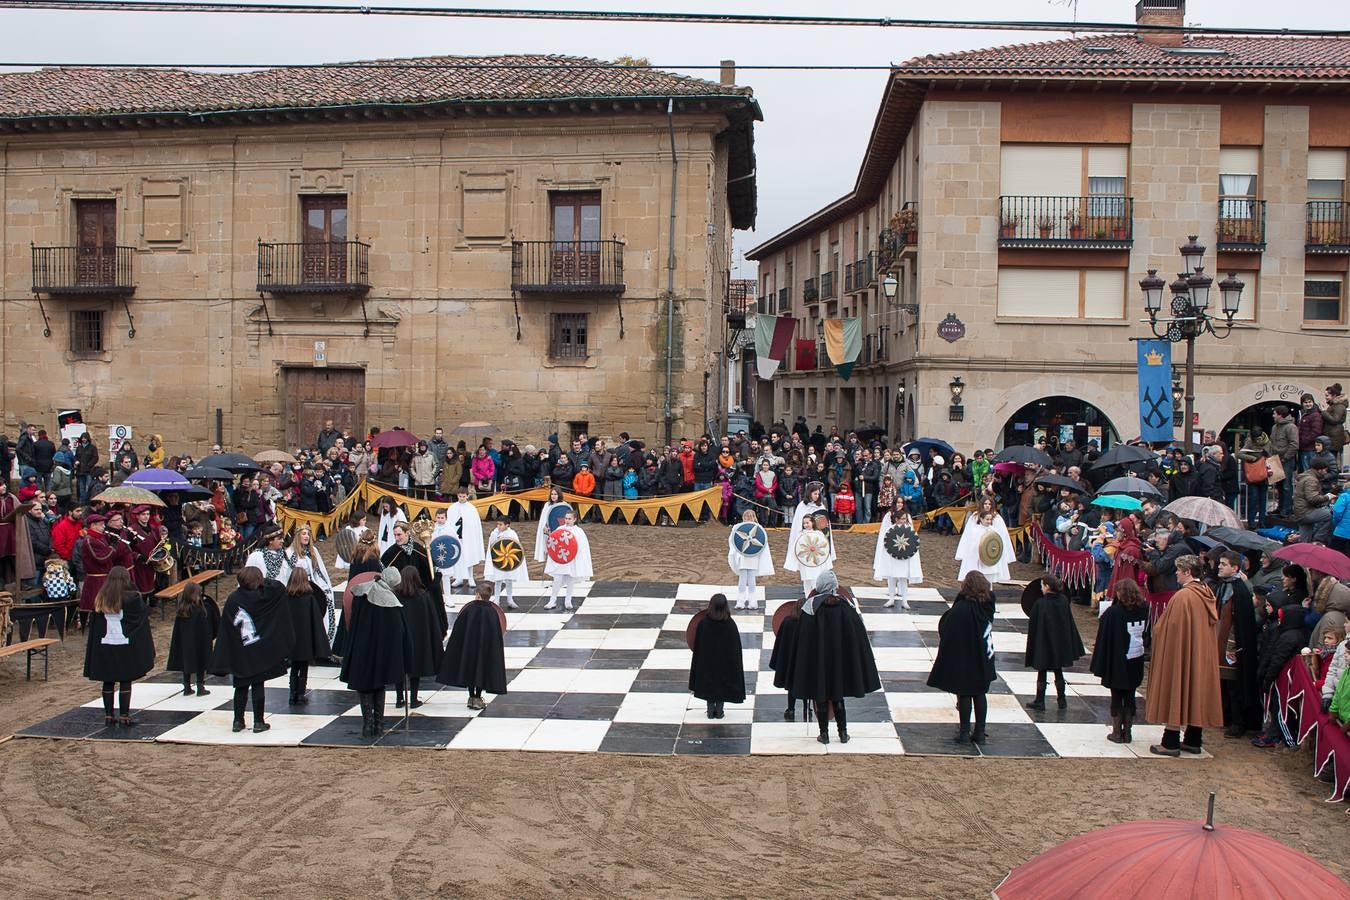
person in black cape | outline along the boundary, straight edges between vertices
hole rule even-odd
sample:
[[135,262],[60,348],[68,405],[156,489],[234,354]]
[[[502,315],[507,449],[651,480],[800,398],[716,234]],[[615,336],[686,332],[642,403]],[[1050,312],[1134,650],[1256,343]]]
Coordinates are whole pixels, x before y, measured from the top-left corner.
[[[115,723],[128,728],[138,724],[130,715],[132,682],[148,673],[154,664],[155,652],[152,634],[144,600],[133,588],[131,574],[125,566],[114,566],[95,597],[93,612],[87,626],[87,639],[84,677],[101,683],[106,727],[113,727]],[[118,695],[119,718],[113,719],[113,697],[115,688]]]
[[385,688],[390,684],[402,684],[408,673],[413,650],[400,601],[394,592],[402,581],[397,569],[386,568],[376,580],[354,586],[347,647],[339,677],[358,695],[363,719],[362,736],[378,737],[384,733]]
[[1220,679],[1221,691],[1227,725],[1225,732],[1229,737],[1241,737],[1249,730],[1261,730],[1263,713],[1259,689],[1259,635],[1252,589],[1242,574],[1242,556],[1234,550],[1224,550],[1217,559],[1217,578],[1211,582],[1218,605],[1219,620],[1216,628],[1221,666],[1232,666],[1234,677]]
[[418,568],[408,565],[400,572],[401,582],[394,591],[402,604],[403,615],[411,642],[412,652],[409,668],[410,675],[406,700],[402,683],[398,684],[396,690],[396,707],[400,708],[407,702],[410,708],[418,708],[423,704],[418,697],[420,680],[425,677],[434,678],[440,670],[448,621],[442,596],[438,593],[434,597],[426,590]]
[[795,721],[795,703],[797,699],[793,693],[793,667],[795,663],[796,642],[801,616],[801,606],[804,600],[790,600],[791,612],[783,619],[775,636],[770,665],[774,673],[773,683],[777,687],[785,689],[787,693],[787,703],[783,718],[788,721]]
[[294,638],[286,588],[278,582],[265,578],[261,569],[246,565],[237,575],[238,587],[226,599],[210,667],[213,674],[231,676],[234,689],[232,731],[239,732],[245,728],[244,714],[251,694],[254,732],[264,732],[271,727],[265,720],[265,682],[286,672],[286,660],[292,649]]
[[[986,743],[987,697],[988,686],[995,678],[992,626],[996,600],[988,579],[979,572],[970,572],[963,581],[956,600],[942,616],[938,624],[939,647],[926,684],[956,695],[960,726],[953,739],[958,743]],[[975,718],[974,732],[971,729],[972,710]]]
[[293,640],[289,655],[289,705],[301,705],[307,702],[307,678],[311,661],[327,659],[332,653],[324,623],[324,617],[327,611],[327,600],[322,589],[312,583],[307,569],[297,566],[292,570],[287,586],[287,605],[292,621]]
[[742,703],[745,699],[745,685],[742,650],[739,630],[732,617],[725,593],[716,593],[710,599],[707,613],[698,624],[695,631],[689,678],[689,688],[697,698],[706,701],[708,719],[724,718],[724,702]]
[[401,572],[405,568],[411,566],[417,570],[421,579],[421,583],[432,596],[442,597],[442,573],[433,566],[428,549],[413,539],[411,527],[406,523],[397,523],[393,528],[394,537],[396,542],[383,552],[380,558],[382,568],[393,568]]
[[792,695],[813,701],[819,726],[818,742],[829,744],[828,719],[832,706],[840,741],[846,744],[849,740],[844,697],[862,698],[869,692],[880,690],[881,686],[873,652],[861,617],[853,605],[851,594],[840,588],[834,572],[825,570],[817,579],[815,589],[803,604],[797,633],[792,670]]
[[[360,534],[348,572],[349,580],[365,573],[379,574],[383,569],[378,548],[376,534],[372,531],[367,531]],[[347,639],[347,620],[345,615],[340,617],[332,644],[332,653],[336,656],[344,656]]]
[[482,695],[485,690],[496,695],[507,693],[503,637],[497,606],[492,602],[493,584],[486,581],[476,586],[474,599],[458,611],[436,680],[443,685],[466,688],[469,694],[467,706],[471,709],[485,709]]
[[1063,581],[1053,574],[1045,573],[1041,578],[1042,595],[1033,605],[1029,617],[1024,665],[1037,670],[1036,698],[1025,705],[1032,710],[1044,710],[1048,675],[1053,671],[1059,709],[1067,708],[1067,687],[1063,669],[1070,666],[1086,653],[1073,616]]
[[1132,727],[1136,714],[1136,691],[1144,677],[1146,639],[1149,611],[1146,595],[1138,583],[1131,579],[1118,582],[1113,592],[1113,601],[1099,619],[1096,640],[1090,664],[1090,671],[1100,678],[1102,685],[1111,691],[1110,711],[1113,728],[1107,739],[1114,743],[1131,743]]
[[195,583],[188,583],[179,596],[172,632],[166,670],[182,672],[184,696],[193,694],[192,679],[195,674],[198,695],[209,695],[204,682],[212,651],[212,646],[219,628],[220,612],[214,600],[204,596],[201,586]]

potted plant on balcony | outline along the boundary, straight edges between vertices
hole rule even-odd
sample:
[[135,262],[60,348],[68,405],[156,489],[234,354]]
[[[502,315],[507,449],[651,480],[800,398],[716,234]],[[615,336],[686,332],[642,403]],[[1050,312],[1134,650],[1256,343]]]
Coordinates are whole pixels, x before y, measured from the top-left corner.
[[813,284],[811,285],[805,285],[803,292],[803,298],[804,302],[809,303],[816,302],[819,298],[819,294],[817,286]]
[[917,213],[913,207],[906,207],[899,211],[896,217],[896,231],[902,235],[904,245],[913,245],[917,243]]
[[1067,225],[1070,239],[1079,240],[1083,238],[1084,230],[1078,209],[1074,208],[1065,214],[1064,218]]
[[1128,223],[1123,219],[1117,218],[1112,221],[1112,238],[1119,241],[1128,239]]
[[1001,237],[1006,238],[1015,238],[1017,234],[1020,218],[1016,216],[1005,214],[1000,218],[1000,229]]
[[1049,215],[1044,215],[1039,218],[1037,224],[1040,239],[1045,240],[1051,237],[1054,227],[1054,221]]

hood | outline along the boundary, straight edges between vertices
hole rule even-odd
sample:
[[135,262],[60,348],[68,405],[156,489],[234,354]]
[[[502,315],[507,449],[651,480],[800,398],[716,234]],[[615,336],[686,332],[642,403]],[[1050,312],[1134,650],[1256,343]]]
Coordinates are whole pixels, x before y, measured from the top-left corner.
[[1279,622],[1279,629],[1281,633],[1302,630],[1305,617],[1305,611],[1301,604],[1291,604],[1281,607],[1278,612]]

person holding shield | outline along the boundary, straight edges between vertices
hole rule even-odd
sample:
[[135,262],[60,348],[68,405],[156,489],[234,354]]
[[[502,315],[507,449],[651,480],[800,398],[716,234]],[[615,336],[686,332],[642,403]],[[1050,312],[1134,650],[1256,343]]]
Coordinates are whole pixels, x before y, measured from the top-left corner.
[[897,498],[882,520],[874,553],[874,580],[887,582],[887,597],[884,608],[893,608],[898,600],[902,611],[910,610],[907,595],[909,586],[923,581],[918,535],[909,512],[902,500]]
[[576,525],[576,513],[569,509],[564,517],[563,524],[550,533],[547,545],[548,559],[544,572],[552,578],[549,601],[543,609],[550,610],[556,608],[559,593],[564,593],[564,610],[573,611],[573,587],[576,579],[589,579],[594,575],[588,539],[582,529]]
[[488,553],[484,561],[483,578],[493,585],[492,599],[512,610],[519,608],[513,597],[513,587],[515,583],[523,583],[528,580],[528,572],[524,557],[524,551],[517,534],[511,526],[510,516],[504,513],[497,518],[494,530],[490,534]]
[[548,497],[540,513],[533,558],[538,562],[547,562],[546,546],[547,537],[556,525],[552,520],[551,514],[555,508],[568,506],[564,500],[560,489],[556,486],[549,488]]
[[737,599],[735,609],[757,609],[758,603],[756,595],[757,589],[756,580],[758,576],[770,576],[774,574],[774,568],[767,545],[767,531],[758,524],[755,510],[745,510],[742,515],[741,524],[732,530],[729,537],[728,565],[738,577]]

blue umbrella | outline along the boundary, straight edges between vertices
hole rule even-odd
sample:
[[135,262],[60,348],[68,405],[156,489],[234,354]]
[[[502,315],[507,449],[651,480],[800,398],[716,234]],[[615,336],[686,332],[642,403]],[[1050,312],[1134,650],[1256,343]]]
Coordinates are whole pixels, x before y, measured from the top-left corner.
[[949,459],[952,454],[956,452],[950,444],[943,440],[929,437],[921,437],[904,445],[902,449],[906,456],[911,450],[918,449],[926,461],[935,453],[943,455]]
[[1142,508],[1142,502],[1134,497],[1122,494],[1109,494],[1099,496],[1091,501],[1091,505],[1108,508],[1126,510],[1137,510]]
[[192,486],[184,476],[172,470],[153,468],[138,471],[127,477],[123,483],[155,492],[185,490]]

